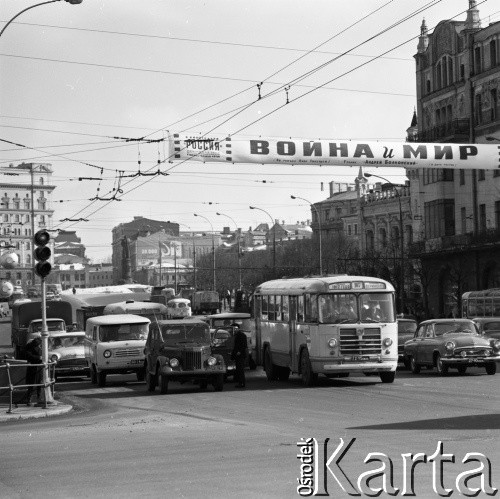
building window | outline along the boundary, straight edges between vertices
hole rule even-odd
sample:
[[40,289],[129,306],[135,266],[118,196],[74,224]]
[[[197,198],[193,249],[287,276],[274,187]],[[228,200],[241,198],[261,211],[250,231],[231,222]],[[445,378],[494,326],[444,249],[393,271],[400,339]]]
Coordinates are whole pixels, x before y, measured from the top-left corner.
[[490,67],[493,67],[497,65],[497,51],[496,40],[492,40],[490,43]]
[[460,79],[463,80],[465,79],[465,68],[464,64],[461,64],[460,67]]
[[496,121],[498,114],[498,96],[497,89],[492,89],[490,93],[491,99],[490,98],[491,108],[491,121]]
[[373,250],[374,248],[374,235],[373,231],[369,230],[367,231],[366,232],[366,244],[367,250]]
[[383,228],[382,227],[379,231],[379,236],[382,249],[387,247],[387,233],[385,229]]
[[484,169],[480,169],[479,171],[478,169],[478,180],[480,181],[484,181],[485,179],[485,171]]
[[495,201],[495,226],[497,230],[500,230],[500,201]]
[[466,209],[467,208],[463,207],[461,209],[461,233],[463,234],[467,233],[467,226],[466,221],[467,223],[466,213]]
[[480,226],[479,229],[481,232],[485,232],[487,228],[486,211],[486,205],[484,204],[480,204],[479,207],[479,222]]
[[358,235],[358,224],[354,224],[354,235]]
[[476,125],[480,125],[482,122],[482,98],[481,94],[477,94],[475,97],[475,117]]
[[460,185],[465,185],[465,171],[464,169],[460,169],[459,172],[459,181]]
[[349,237],[352,233],[352,228],[350,224],[347,226],[347,230]]
[[453,199],[442,199],[429,202],[424,204],[425,230],[425,236],[429,239],[455,235],[454,201]]
[[426,93],[430,93],[431,91],[431,81],[428,79],[426,82]]
[[476,47],[474,50],[474,66],[475,74],[479,74],[482,70],[481,51],[481,47]]

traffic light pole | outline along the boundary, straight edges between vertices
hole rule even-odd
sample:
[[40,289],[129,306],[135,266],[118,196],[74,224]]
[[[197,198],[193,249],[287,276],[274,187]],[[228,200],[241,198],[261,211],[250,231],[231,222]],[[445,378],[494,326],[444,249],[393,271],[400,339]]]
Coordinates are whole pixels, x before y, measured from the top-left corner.
[[49,333],[47,324],[46,301],[46,286],[45,279],[43,276],[41,279],[42,302],[41,300],[42,308],[42,329],[41,333],[42,345],[42,361],[44,365],[43,370],[43,374],[44,396],[43,398],[45,409],[48,404],[54,404],[54,400],[52,394],[49,371],[48,360],[48,341]]

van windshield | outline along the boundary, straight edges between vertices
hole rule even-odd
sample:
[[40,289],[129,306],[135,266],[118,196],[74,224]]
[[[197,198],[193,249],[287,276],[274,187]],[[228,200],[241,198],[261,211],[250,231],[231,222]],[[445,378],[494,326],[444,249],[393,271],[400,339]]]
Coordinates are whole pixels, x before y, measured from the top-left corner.
[[103,342],[134,340],[145,340],[147,335],[148,327],[148,323],[142,324],[127,324],[105,325],[100,325],[99,339]]
[[176,324],[172,325],[163,325],[161,328],[161,333],[163,341],[167,343],[173,343],[181,341],[210,342],[210,335],[208,325],[204,324]]

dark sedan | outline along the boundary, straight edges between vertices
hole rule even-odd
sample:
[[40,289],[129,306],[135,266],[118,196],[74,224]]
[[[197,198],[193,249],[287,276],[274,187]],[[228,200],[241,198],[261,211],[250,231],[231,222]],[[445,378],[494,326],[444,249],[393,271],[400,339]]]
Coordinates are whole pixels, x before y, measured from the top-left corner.
[[500,340],[491,339],[481,336],[475,323],[469,319],[434,319],[421,322],[413,338],[404,344],[404,361],[410,366],[413,373],[417,375],[422,367],[436,367],[439,374],[444,375],[448,373],[449,368],[456,368],[460,374],[465,374],[468,367],[475,366],[485,367],[486,373],[493,376],[496,372],[496,363],[500,361]]
[[480,318],[474,318],[473,320],[477,325],[481,334],[485,337],[497,339],[500,339],[500,317],[482,317]]
[[[415,333],[417,329],[418,324],[416,320],[407,318],[397,318],[398,334],[398,362],[404,362],[404,345],[406,341],[413,339]],[[405,364],[405,368],[409,368],[409,365]]]

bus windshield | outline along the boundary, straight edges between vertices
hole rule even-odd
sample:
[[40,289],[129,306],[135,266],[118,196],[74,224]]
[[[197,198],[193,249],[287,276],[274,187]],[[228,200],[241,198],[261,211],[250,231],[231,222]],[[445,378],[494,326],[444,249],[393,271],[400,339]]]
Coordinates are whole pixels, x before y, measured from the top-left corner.
[[349,323],[366,322],[395,322],[393,299],[391,293],[338,293],[332,294],[320,294],[318,298],[319,316],[319,322],[327,324]]

